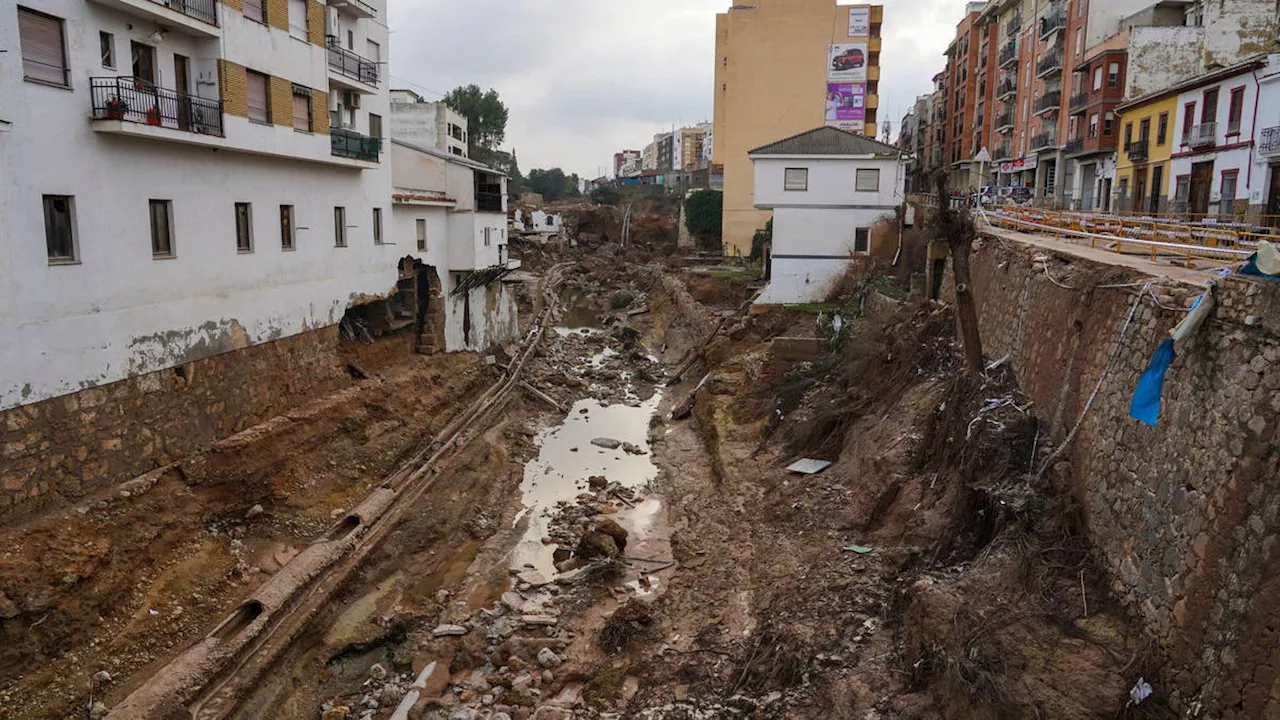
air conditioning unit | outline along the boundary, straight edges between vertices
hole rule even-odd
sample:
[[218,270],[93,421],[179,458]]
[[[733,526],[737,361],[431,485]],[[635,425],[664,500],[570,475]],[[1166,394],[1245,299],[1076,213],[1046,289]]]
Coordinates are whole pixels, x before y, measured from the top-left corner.
[[358,109],[360,106],[360,93],[354,91],[348,90],[342,92],[342,101],[345,108],[352,109]]

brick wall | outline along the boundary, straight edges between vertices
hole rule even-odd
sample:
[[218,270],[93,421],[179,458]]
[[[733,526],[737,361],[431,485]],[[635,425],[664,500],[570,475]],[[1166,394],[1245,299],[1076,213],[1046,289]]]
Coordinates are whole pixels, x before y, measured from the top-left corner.
[[286,79],[274,76],[269,76],[269,95],[270,119],[273,124],[291,126],[293,125],[292,109],[292,83]]
[[338,357],[337,327],[332,326],[49,400],[0,412],[0,519],[19,508],[31,507],[33,501],[77,498],[180,459],[214,442],[349,382]]
[[[1079,499],[1096,553],[1112,577],[1114,591],[1141,619],[1168,657],[1165,675],[1151,681],[1189,717],[1280,717],[1280,700],[1269,693],[1280,678],[1280,549],[1274,542],[1280,531],[1280,432],[1280,283],[1229,278],[1219,287],[1220,308],[1167,372],[1160,424],[1153,429],[1130,418],[1128,411],[1133,391],[1153,352],[1200,290],[1164,282],[1154,288],[1162,308],[1149,295],[1141,300],[1120,342],[1115,342],[1140,288],[1091,288],[1143,279],[1137,271],[1119,269],[1008,242],[988,241],[975,250],[972,265],[985,353],[990,359],[1007,355],[1024,391],[1034,400],[1050,443],[1059,443],[1075,423],[1110,358],[1112,366],[1064,459],[1070,461],[1070,491]],[[1048,276],[1036,256],[1051,256]]]
[[325,5],[320,2],[307,2],[307,22],[308,36],[311,43],[323,47],[326,45],[326,32]]
[[263,0],[264,4],[265,16],[266,21],[269,26],[287,32],[289,31],[288,0]]
[[219,85],[224,112],[228,114],[247,118],[247,84],[246,71],[243,66],[228,61],[224,59],[218,59],[218,67]]
[[312,131],[318,134],[329,134],[330,128],[329,103],[327,91],[313,89],[311,98],[312,114]]
[[233,9],[237,12],[243,12],[243,7],[242,0],[221,0],[222,3]]

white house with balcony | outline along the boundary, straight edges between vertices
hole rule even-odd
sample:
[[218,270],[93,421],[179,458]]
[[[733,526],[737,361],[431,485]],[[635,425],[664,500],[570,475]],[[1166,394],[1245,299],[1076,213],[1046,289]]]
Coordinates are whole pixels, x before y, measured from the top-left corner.
[[1239,220],[1262,214],[1268,205],[1277,206],[1275,164],[1280,158],[1268,140],[1275,132],[1268,128],[1280,125],[1280,101],[1273,97],[1280,88],[1280,55],[1255,57],[1240,63],[1193,78],[1176,86],[1178,101],[1173,137],[1175,142],[1170,165],[1173,210],[1196,218],[1213,216],[1226,221],[1230,215]]
[[783,304],[822,301],[836,279],[860,256],[870,254],[871,230],[878,220],[892,215],[904,199],[905,165],[897,148],[867,137],[824,126],[753,150],[748,155],[753,161],[755,177],[754,207],[773,212],[772,245],[768,255],[769,281],[756,304]]
[[1280,227],[1280,54],[1270,54],[1265,66],[1254,71],[1258,84],[1257,119],[1253,136],[1255,145],[1252,167],[1255,187],[1250,189],[1249,204],[1251,214],[1262,217],[1264,224],[1274,227]]
[[0,364],[0,411],[339,323],[347,310],[365,297],[385,296],[397,287],[399,254],[390,241],[391,172],[381,137],[388,106],[385,59],[388,35],[385,1],[245,0],[235,6],[213,0],[1,0],[0,10],[0,114],[8,131],[0,134]]
[[434,147],[419,146],[393,137],[390,148],[394,187],[392,198],[392,237],[418,266],[417,274],[435,290],[422,300],[427,309],[418,345],[420,350],[479,351],[514,340],[520,335],[514,290],[507,276],[521,264],[509,257],[506,206],[506,176],[480,163]]

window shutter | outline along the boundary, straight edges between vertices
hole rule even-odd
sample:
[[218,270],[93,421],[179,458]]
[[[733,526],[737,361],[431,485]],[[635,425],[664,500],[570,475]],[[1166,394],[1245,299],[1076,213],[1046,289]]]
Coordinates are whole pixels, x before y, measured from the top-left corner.
[[265,23],[265,16],[263,6],[263,0],[243,0],[242,4],[244,16],[259,22]]
[[290,34],[294,37],[304,41],[308,39],[307,30],[307,0],[289,0],[288,5],[289,22]]
[[255,72],[248,72],[247,77],[247,103],[249,120],[266,123],[270,121],[268,99],[268,81],[266,76]]
[[310,115],[311,97],[309,91],[295,87],[293,94],[293,127],[298,130],[311,131],[311,119]]
[[877,192],[879,189],[879,179],[880,171],[877,169],[860,169],[856,170],[855,190],[859,192]]
[[789,191],[807,191],[808,172],[807,168],[786,168],[784,178],[784,190]]
[[24,75],[28,78],[64,85],[68,83],[65,51],[61,20],[19,8],[18,15]]

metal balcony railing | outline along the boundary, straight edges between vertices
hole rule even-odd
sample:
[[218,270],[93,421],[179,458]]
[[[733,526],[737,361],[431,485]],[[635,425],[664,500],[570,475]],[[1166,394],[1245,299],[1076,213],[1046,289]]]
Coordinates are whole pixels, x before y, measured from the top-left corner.
[[1071,96],[1069,103],[1069,111],[1073,114],[1080,112],[1087,106],[1089,99],[1089,95],[1088,91],[1084,91]]
[[1012,159],[1013,155],[1012,150],[1012,143],[1006,142],[997,146],[992,159],[998,161]]
[[156,4],[200,21],[217,27],[217,5],[216,0],[150,0]]
[[1051,131],[1047,132],[1043,132],[1033,137],[1031,141],[1031,149],[1036,150],[1048,147],[1052,147],[1056,145],[1056,131]]
[[1014,117],[1012,111],[1006,111],[998,116],[995,122],[995,128],[997,132],[1002,132],[1013,127],[1014,125]]
[[1037,65],[1037,78],[1044,77],[1054,73],[1061,72],[1063,59],[1061,50],[1055,50],[1046,55]]
[[332,128],[330,132],[331,142],[331,155],[373,162],[378,162],[382,143],[380,138],[365,136],[354,131],[342,128]]
[[999,56],[999,64],[1002,68],[1017,59],[1017,45],[1016,41],[1011,40],[1002,47]]
[[378,64],[361,56],[342,46],[338,36],[327,36],[328,66],[343,75],[367,84],[377,86],[379,78],[379,71]]
[[1054,3],[1048,13],[1040,19],[1040,38],[1043,39],[1054,32],[1065,28],[1067,16],[1066,10],[1061,3]]
[[1199,125],[1193,126],[1185,131],[1182,138],[1182,144],[1187,146],[1196,147],[1202,147],[1214,145],[1216,138],[1216,122],[1206,122]]
[[1128,157],[1131,162],[1145,162],[1148,158],[1148,140],[1140,140],[1128,142],[1125,146],[1125,151]]
[[1020,31],[1022,23],[1022,17],[1020,13],[1018,13],[1005,25],[1006,36],[1014,36]]
[[476,208],[477,212],[502,212],[502,194],[499,192],[484,192],[476,191],[475,196]]
[[1084,140],[1080,138],[1076,138],[1066,143],[1063,150],[1065,154],[1072,154],[1080,152],[1083,148]]
[[1011,78],[1003,78],[999,83],[996,90],[997,99],[1003,99],[1009,95],[1016,93],[1017,89],[1017,83]]
[[1037,115],[1052,111],[1057,111],[1061,104],[1061,91],[1053,91],[1046,94],[1036,101],[1034,110]]
[[117,120],[168,128],[204,135],[224,136],[222,102],[199,97],[159,87],[142,79],[129,76],[91,77],[92,117],[98,120]]
[[1280,126],[1262,129],[1259,134],[1259,142],[1258,149],[1261,156],[1268,157],[1280,155]]

